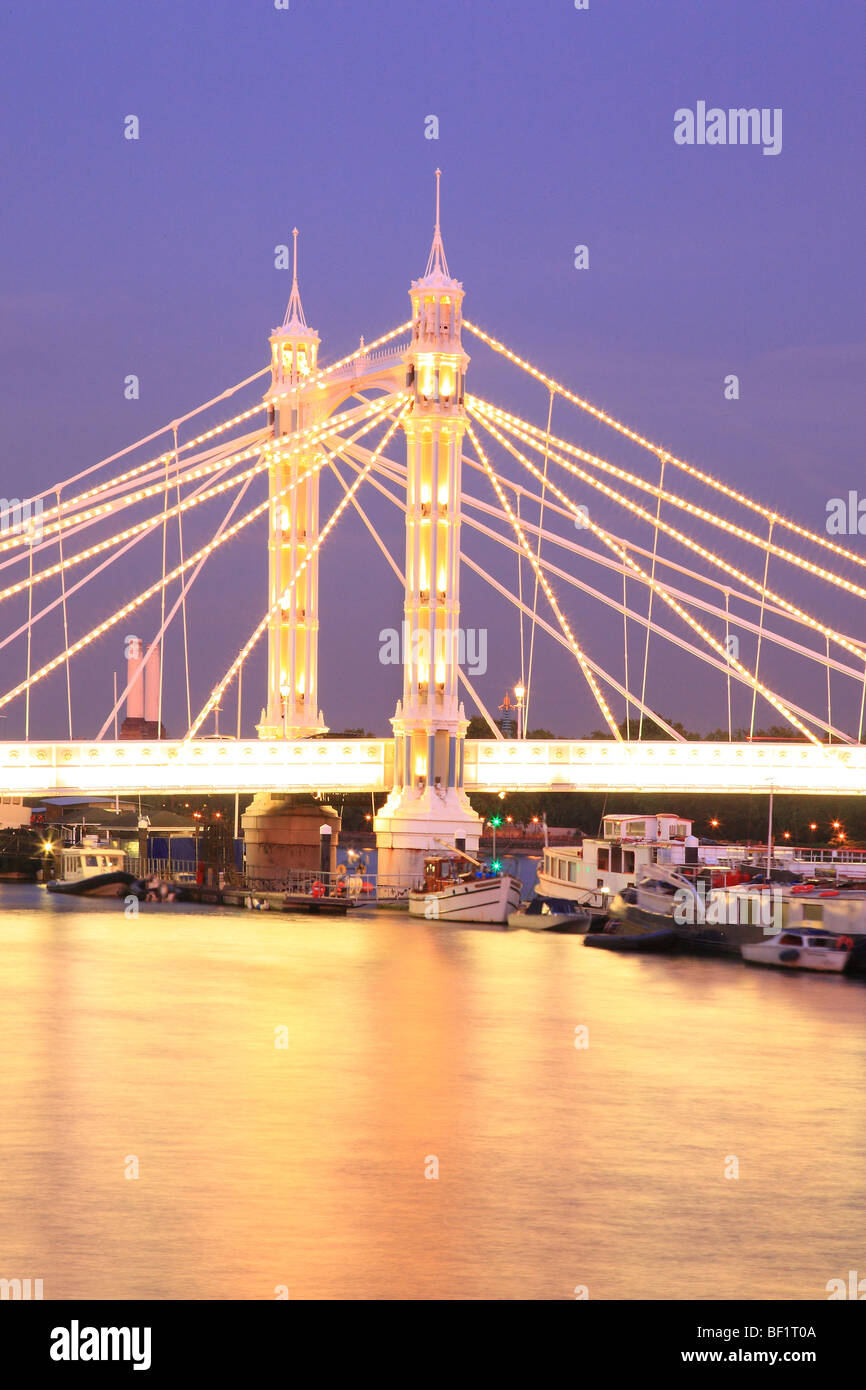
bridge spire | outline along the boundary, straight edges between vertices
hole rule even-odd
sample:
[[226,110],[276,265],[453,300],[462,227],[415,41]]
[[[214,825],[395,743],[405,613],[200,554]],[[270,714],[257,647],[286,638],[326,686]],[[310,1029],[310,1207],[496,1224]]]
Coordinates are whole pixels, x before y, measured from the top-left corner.
[[450,274],[448,268],[440,226],[440,190],[441,170],[437,168],[435,172],[436,182],[436,213],[433,240],[423,280],[430,283],[450,281]]
[[298,240],[299,232],[297,226],[292,229],[293,241],[293,281],[289,301],[283,323],[284,328],[296,328],[307,329],[307,325],[300,296],[298,281]]

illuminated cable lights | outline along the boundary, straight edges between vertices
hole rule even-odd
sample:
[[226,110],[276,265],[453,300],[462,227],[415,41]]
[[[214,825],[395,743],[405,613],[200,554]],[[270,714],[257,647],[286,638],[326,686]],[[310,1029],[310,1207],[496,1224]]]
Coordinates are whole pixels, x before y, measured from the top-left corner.
[[[113,487],[135,478],[150,469],[164,467],[175,459],[175,450],[171,449],[76,496],[59,508],[51,507],[43,511],[43,519],[54,517],[71,505],[77,505]],[[214,405],[268,373],[271,369],[269,365],[197,408],[116,454],[99,462],[86,472],[94,471],[151,439],[155,438]],[[355,360],[382,346],[411,329],[411,319],[379,338],[310,376],[304,383],[306,389],[322,384],[327,377]],[[260,412],[269,408],[273,401],[291,393],[287,391],[259,402],[228,420],[210,428],[178,447],[177,454],[182,454],[242,423]],[[57,486],[37,494],[37,498],[55,495]],[[58,485],[61,489],[68,484],[68,480]]]
[[[65,504],[60,519],[48,525],[42,523],[43,532],[65,532],[100,519],[123,507],[129,506],[177,486],[204,477],[261,452],[262,441],[273,439],[269,431],[259,431],[256,436],[257,444],[234,455],[212,459],[179,475],[132,493],[124,494],[89,510],[69,515],[68,508],[73,502]],[[305,447],[338,428],[369,416],[373,407],[368,404],[335,414],[327,419],[278,438],[269,446],[271,459],[282,460],[307,451]],[[19,537],[0,542],[0,551],[22,545]],[[293,442],[295,447],[287,449],[284,444]],[[392,400],[396,398],[393,394],[385,399]]]
[[539,583],[553,609],[601,711],[615,739],[622,742],[622,735],[606,700],[567,621],[561,611],[551,588],[527,542],[521,525],[512,509],[508,500],[471,424],[467,420],[467,431],[482,463],[525,553],[529,559]]
[[[164,481],[115,498],[108,502],[88,510],[70,515],[66,514],[59,520],[43,526],[43,533],[63,533],[106,517],[117,511],[146,500],[160,493],[166,494],[174,486],[203,478],[262,453],[262,444],[267,437],[262,435],[254,445],[226,458],[219,458],[189,470],[180,478],[172,479],[169,485]],[[16,538],[0,542],[0,552],[20,543]]]
[[826,537],[811,531],[784,517],[673,455],[660,446],[656,445],[557,382],[508,349],[504,344],[464,318],[463,324],[490,348],[503,356],[555,392],[579,407],[632,441],[733,500],[800,536],[837,554],[850,561],[866,567],[866,558],[837,545]]
[[[775,556],[858,597],[866,598],[866,589],[805,559],[784,547],[779,546],[705,509],[638,476],[553,435],[549,436],[539,428],[477,398],[471,397],[469,402],[483,413],[490,413],[512,429],[521,428],[530,433],[537,442],[532,444],[538,453],[543,452],[540,441],[546,441],[611,475],[714,526]],[[774,513],[769,513],[769,520],[777,522],[781,519]],[[563,466],[562,460],[550,455]]]
[[[208,543],[159,580],[71,645],[18,685],[0,697],[0,709],[62,665],[123,619],[161,591],[200,560],[225,543],[269,508],[275,499],[267,498],[217,538]],[[277,497],[287,494],[319,471],[323,464],[319,462],[301,476],[281,489]],[[392,396],[367,409],[382,417],[386,413],[382,406],[391,402]],[[375,425],[376,420],[365,424],[356,433],[355,438],[359,438]],[[345,446],[346,441],[340,440],[340,446]]]
[[[663,601],[711,646],[724,661],[740,672],[754,690],[758,692],[810,741],[820,746],[820,741],[797,717],[778,696],[755,677],[720,643],[670,595],[662,584],[652,576],[647,574],[610,535],[587,516],[582,518],[583,524],[592,530],[604,544],[615,553],[661,597]],[[497,441],[517,458],[539,480],[544,481],[542,473],[522,454],[507,441],[493,425],[473,412]],[[577,506],[548,478],[545,483],[563,503],[569,506],[575,516],[581,515]]]
[[[33,576],[0,590],[0,601],[29,588],[109,549],[137,535],[141,535],[149,529],[155,529],[174,516],[185,513],[194,507],[215,497],[251,478],[268,467],[267,461],[261,461],[254,466],[237,474],[201,492],[188,497],[165,512],[158,513],[82,551],[67,556],[64,561],[34,572]],[[261,453],[261,449],[255,449],[246,454]]]
[[[768,588],[664,520],[659,518],[592,475],[550,450],[549,457],[565,469],[649,524],[660,529],[701,557],[759,594],[763,593],[788,614],[800,622],[834,641],[861,661],[866,654],[862,648],[840,633],[817,620],[774,591]],[[474,416],[490,430],[489,417],[498,418],[495,407],[477,407],[473,405],[471,409]],[[535,441],[514,425],[508,427],[510,433],[533,448],[537,448]],[[569,499],[568,504],[572,509],[574,505]],[[547,487],[553,486],[548,480]]]

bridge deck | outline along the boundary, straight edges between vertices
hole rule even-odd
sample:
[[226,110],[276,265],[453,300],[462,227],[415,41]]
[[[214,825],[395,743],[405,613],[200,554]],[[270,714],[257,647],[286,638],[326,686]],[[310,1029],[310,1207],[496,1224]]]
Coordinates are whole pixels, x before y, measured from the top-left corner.
[[[391,788],[394,763],[393,743],[390,739],[269,741],[201,740],[182,742],[0,742],[0,791],[24,796],[86,794],[255,792],[382,792]],[[466,740],[465,783],[466,791],[555,791],[767,793],[771,786],[779,793],[857,795],[866,793],[866,746],[757,743],[662,742]]]

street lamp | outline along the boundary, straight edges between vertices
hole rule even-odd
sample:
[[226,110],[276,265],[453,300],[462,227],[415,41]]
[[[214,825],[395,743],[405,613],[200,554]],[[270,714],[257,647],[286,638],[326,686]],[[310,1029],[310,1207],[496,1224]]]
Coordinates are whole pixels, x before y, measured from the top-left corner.
[[514,688],[514,692],[517,704],[517,718],[518,728],[517,735],[519,740],[523,738],[523,704],[525,693],[525,687],[521,680]]
[[493,835],[492,838],[492,855],[494,862],[496,859],[496,830],[502,823],[502,818],[499,814],[489,817],[489,823],[492,828]]

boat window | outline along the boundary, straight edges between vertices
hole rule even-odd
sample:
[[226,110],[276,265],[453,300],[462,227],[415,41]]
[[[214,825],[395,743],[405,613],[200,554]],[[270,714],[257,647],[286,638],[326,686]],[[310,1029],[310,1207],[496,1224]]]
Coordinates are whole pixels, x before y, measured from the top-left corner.
[[569,882],[577,884],[579,871],[578,866],[576,862],[570,861],[568,866]]
[[628,821],[625,828],[625,833],[629,836],[636,836],[645,837],[646,833],[646,822],[642,820],[640,821]]
[[813,948],[827,948],[830,943],[828,942],[826,938],[820,937],[815,938],[809,938],[808,945]]
[[788,932],[784,934],[780,937],[780,944],[800,946],[803,944],[802,938],[797,934]]
[[617,834],[617,823],[611,819],[604,822],[604,834],[605,838],[615,838]]
[[610,853],[609,849],[599,847],[597,857],[597,868],[600,870],[609,870],[610,857]]
[[623,871],[626,873],[630,873],[634,872],[635,866],[635,854],[633,850],[623,850]]
[[99,861],[98,856],[92,855],[87,855],[84,857],[86,866],[91,867],[99,867]]
[[823,905],[816,903],[807,903],[803,903],[802,914],[804,921],[815,922],[823,922]]

